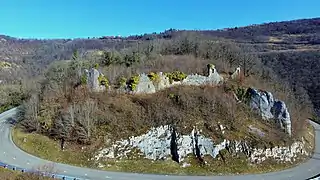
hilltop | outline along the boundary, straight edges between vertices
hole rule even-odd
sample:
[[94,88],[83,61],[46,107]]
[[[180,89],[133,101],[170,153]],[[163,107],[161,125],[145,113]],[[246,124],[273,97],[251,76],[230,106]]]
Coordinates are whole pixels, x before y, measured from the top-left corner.
[[[287,167],[302,161],[309,156],[313,146],[312,131],[306,120],[314,115],[313,104],[317,106],[317,98],[311,104],[308,93],[312,98],[316,91],[306,84],[319,77],[309,75],[307,80],[302,76],[293,76],[292,71],[307,75],[308,68],[314,68],[319,47],[318,41],[319,19],[307,19],[212,31],[192,31],[171,29],[161,33],[126,37],[106,37],[87,39],[31,40],[1,36],[0,52],[2,80],[1,91],[1,111],[22,103],[17,127],[13,133],[13,141],[24,150],[45,159],[89,167],[140,172],[166,172],[182,174],[198,173],[203,174],[261,172]],[[309,56],[307,66],[300,68],[300,63],[304,63],[298,57]],[[293,58],[290,53],[297,53],[297,57]],[[152,162],[150,168],[144,166]],[[308,92],[302,87],[309,87]]]
[[[13,76],[8,76],[6,72],[0,71],[2,79],[10,81],[27,76],[40,74],[51,62],[58,60],[69,60],[74,50],[78,49],[83,56],[91,56],[93,52],[111,49],[120,50],[127,49],[136,49],[142,51],[147,46],[154,43],[161,44],[167,44],[186,37],[191,41],[199,41],[199,39],[207,39],[224,41],[228,40],[240,47],[244,51],[254,54],[261,58],[263,63],[268,67],[272,68],[280,77],[286,79],[298,91],[304,91],[302,88],[306,89],[316,108],[319,109],[320,100],[317,93],[319,78],[317,75],[319,71],[317,60],[320,55],[319,51],[320,47],[320,18],[313,18],[311,19],[305,19],[289,21],[268,23],[243,27],[228,28],[221,30],[199,31],[169,29],[161,33],[156,33],[125,37],[105,37],[86,39],[69,39],[49,40],[21,39],[0,35],[0,61],[13,62],[25,68],[15,71]],[[292,74],[297,74],[300,76],[292,76]],[[179,51],[175,53],[181,54]]]

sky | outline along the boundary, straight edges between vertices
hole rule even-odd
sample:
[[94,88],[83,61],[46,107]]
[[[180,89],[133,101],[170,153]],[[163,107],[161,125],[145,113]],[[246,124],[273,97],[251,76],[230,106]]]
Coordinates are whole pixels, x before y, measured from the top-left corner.
[[41,39],[64,38],[81,38],[117,35],[125,36],[163,31],[170,28],[179,29],[219,29],[231,27],[236,27],[275,21],[281,21],[306,18],[320,17],[320,0],[160,0],[52,0],[0,0],[0,34],[20,38],[37,38]]

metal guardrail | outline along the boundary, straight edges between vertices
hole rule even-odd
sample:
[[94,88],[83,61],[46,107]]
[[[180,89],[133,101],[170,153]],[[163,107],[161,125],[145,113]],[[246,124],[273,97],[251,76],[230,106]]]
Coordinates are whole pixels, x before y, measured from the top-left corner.
[[53,178],[57,179],[66,180],[85,180],[83,179],[64,175],[55,173],[50,173],[42,171],[32,170],[25,169],[23,168],[17,167],[7,164],[0,162],[0,168],[3,168],[15,171],[18,171],[24,173],[33,173],[40,176],[44,176]]

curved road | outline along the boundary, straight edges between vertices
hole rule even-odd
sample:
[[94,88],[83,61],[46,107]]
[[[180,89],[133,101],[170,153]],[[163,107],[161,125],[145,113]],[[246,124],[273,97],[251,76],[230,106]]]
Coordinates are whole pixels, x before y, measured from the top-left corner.
[[311,124],[315,127],[316,139],[316,148],[313,157],[305,163],[293,168],[277,172],[262,174],[245,175],[225,176],[175,176],[143,174],[129,173],[113,172],[103,171],[85,168],[77,167],[59,163],[55,163],[35,157],[17,148],[12,141],[10,133],[10,123],[7,121],[14,118],[17,110],[15,108],[0,114],[0,162],[27,169],[34,169],[49,164],[53,165],[56,172],[70,177],[76,177],[80,179],[105,180],[107,179],[118,180],[195,180],[193,179],[204,180],[245,180],[267,179],[274,180],[303,180],[314,176],[320,173],[320,125],[310,121]]

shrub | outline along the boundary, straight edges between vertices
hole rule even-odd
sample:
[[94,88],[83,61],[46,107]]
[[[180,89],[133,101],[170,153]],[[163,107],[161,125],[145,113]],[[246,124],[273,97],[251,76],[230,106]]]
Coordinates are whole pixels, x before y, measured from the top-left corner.
[[107,89],[109,87],[109,83],[108,79],[104,76],[100,74],[98,78],[99,84],[102,85],[104,85]]
[[160,78],[159,74],[152,72],[151,71],[148,75],[148,77],[149,77],[151,81],[155,82],[159,82]]
[[211,64],[206,65],[209,66],[207,67],[211,69],[215,68],[215,65]]
[[165,73],[165,75],[169,78],[169,82],[172,83],[174,81],[181,81],[187,77],[188,76],[184,73],[180,71],[175,71],[171,73]]
[[137,84],[139,83],[140,77],[138,75],[134,75],[136,76],[133,76],[129,79],[128,86],[132,92],[133,91],[136,90]]
[[128,79],[124,77],[120,77],[120,79],[118,81],[118,85],[119,87],[123,87],[126,86],[127,80]]
[[247,89],[242,87],[238,87],[235,89],[235,93],[237,97],[240,101],[245,101],[249,98],[250,94],[248,92],[247,94]]
[[84,74],[81,76],[81,80],[80,80],[82,85],[88,84],[87,83],[87,78],[86,74]]

